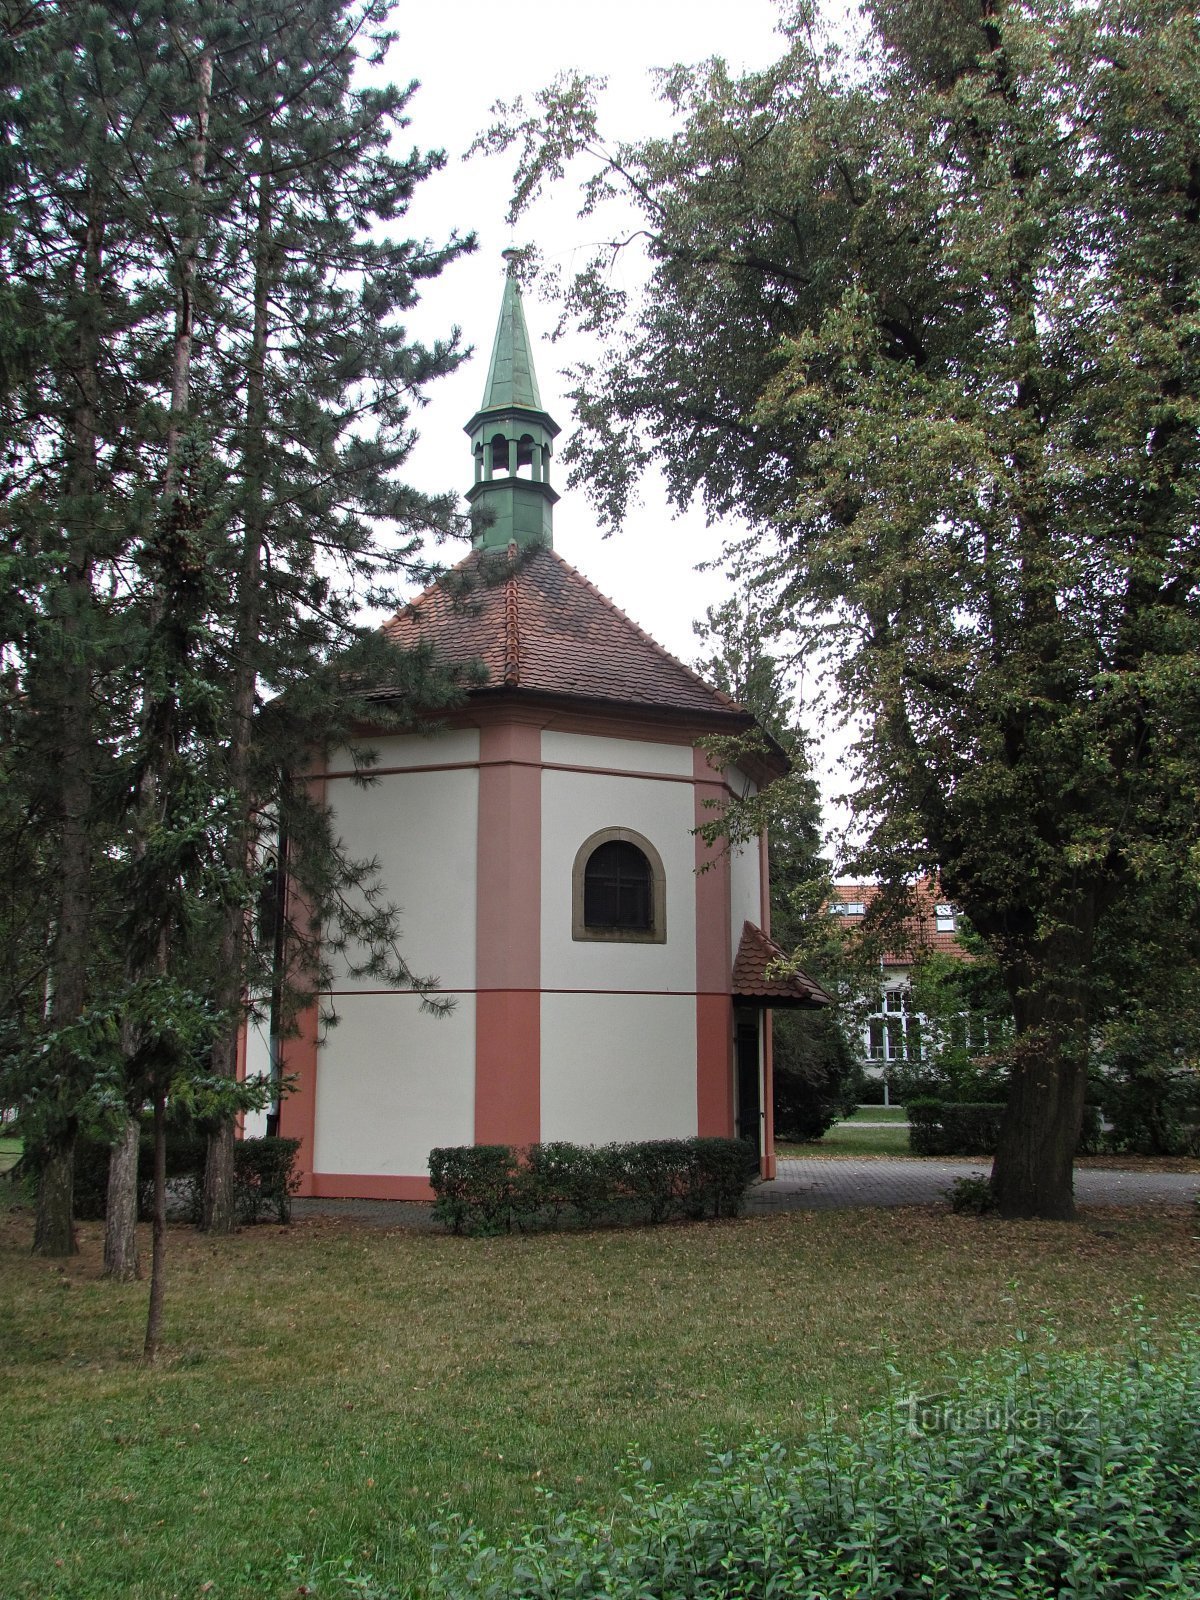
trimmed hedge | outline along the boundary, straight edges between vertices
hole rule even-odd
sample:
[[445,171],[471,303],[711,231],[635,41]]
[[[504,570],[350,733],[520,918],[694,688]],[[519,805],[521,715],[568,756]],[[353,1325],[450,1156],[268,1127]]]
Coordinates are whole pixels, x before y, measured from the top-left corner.
[[1114,1358],[1071,1354],[1053,1344],[1033,1355],[1025,1344],[1005,1356],[999,1378],[980,1369],[936,1396],[898,1396],[890,1409],[866,1416],[852,1435],[828,1426],[790,1449],[761,1438],[738,1451],[710,1451],[707,1476],[689,1487],[671,1492],[653,1480],[651,1462],[631,1457],[622,1503],[615,1512],[559,1511],[550,1503],[547,1523],[494,1544],[482,1531],[455,1519],[441,1528],[430,1592],[434,1600],[572,1600],[601,1596],[659,1600],[903,1600],[1050,1600],[1194,1600],[1200,1592],[1200,1338],[1191,1326],[1170,1349],[1157,1350],[1142,1337]]
[[758,1170],[758,1157],[752,1146],[737,1139],[694,1138],[583,1146],[561,1141],[533,1145],[522,1151],[508,1146],[439,1147],[430,1152],[429,1169],[435,1196],[434,1216],[456,1233],[494,1233],[560,1226],[565,1220],[589,1227],[602,1223],[661,1223],[679,1218],[730,1217],[740,1214],[746,1190]]
[[929,1098],[910,1100],[905,1107],[909,1124],[909,1142],[912,1153],[923,1156],[989,1155],[995,1152],[1004,1110],[1003,1104],[944,1102]]
[[[931,1098],[921,1098],[908,1101],[905,1108],[909,1125],[909,1145],[913,1154],[925,1156],[986,1156],[995,1154],[1005,1107],[1002,1103],[978,1103],[946,1102]],[[1084,1107],[1084,1117],[1079,1144],[1079,1153],[1092,1153],[1099,1147],[1101,1133],[1099,1116],[1095,1106]]]

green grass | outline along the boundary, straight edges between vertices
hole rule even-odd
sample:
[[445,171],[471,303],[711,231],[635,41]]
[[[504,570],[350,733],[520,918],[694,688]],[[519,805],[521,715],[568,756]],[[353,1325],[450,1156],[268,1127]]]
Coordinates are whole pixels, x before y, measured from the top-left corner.
[[907,1113],[903,1107],[895,1105],[881,1106],[859,1106],[847,1121],[872,1123],[881,1122],[907,1122]]
[[0,1137],[0,1175],[7,1173],[20,1157],[23,1147],[21,1139]]
[[797,1213],[730,1224],[488,1240],[371,1230],[329,1220],[251,1230],[226,1243],[172,1229],[164,1363],[154,1372],[137,1365],[146,1285],[112,1286],[99,1279],[99,1229],[83,1227],[84,1254],[64,1264],[31,1258],[28,1211],[4,1223],[0,1355],[6,1426],[0,1433],[0,1592],[6,1600],[155,1600],[177,1594],[260,1600],[312,1590],[311,1564],[346,1560],[389,1581],[418,1584],[427,1564],[430,1516],[457,1508],[498,1529],[537,1514],[539,1488],[596,1510],[614,1504],[616,1463],[635,1442],[667,1483],[686,1482],[700,1467],[706,1434],[731,1445],[759,1430],[794,1439],[827,1404],[848,1418],[885,1395],[889,1359],[922,1388],[944,1376],[950,1359],[994,1351],[1049,1313],[1065,1346],[1118,1347],[1127,1321],[1112,1308],[1140,1297],[1150,1312],[1172,1317],[1192,1301],[1198,1255],[1194,1217],[1184,1212],[1097,1212],[1078,1226],[970,1221],[937,1209],[896,1212]]
[[863,1127],[851,1120],[831,1127],[821,1140],[808,1143],[777,1144],[777,1154],[784,1157],[876,1155],[897,1156],[911,1156],[908,1138],[908,1128],[901,1126]]

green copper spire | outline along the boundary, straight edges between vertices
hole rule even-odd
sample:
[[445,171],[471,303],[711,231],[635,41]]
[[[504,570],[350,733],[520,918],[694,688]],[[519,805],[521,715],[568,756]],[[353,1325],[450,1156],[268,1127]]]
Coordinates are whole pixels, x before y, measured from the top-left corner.
[[560,428],[542,408],[516,270],[518,252],[504,251],[507,269],[499,322],[481,408],[466,426],[475,459],[475,483],[466,496],[471,506],[476,549],[552,543],[552,507],[559,497],[549,484],[549,466],[553,440]]
[[[485,412],[516,407],[541,411],[542,405],[535,374],[519,284],[514,269],[516,260],[511,258],[506,276],[501,309],[481,410]],[[505,258],[515,257],[515,252],[505,251]]]

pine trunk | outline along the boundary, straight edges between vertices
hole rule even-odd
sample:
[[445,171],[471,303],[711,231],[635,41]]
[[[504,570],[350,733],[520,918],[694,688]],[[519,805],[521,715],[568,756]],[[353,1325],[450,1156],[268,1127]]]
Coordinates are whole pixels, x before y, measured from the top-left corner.
[[[50,1024],[54,1031],[75,1023],[84,1011],[93,938],[91,922],[93,729],[90,618],[93,608],[93,525],[96,472],[98,385],[98,333],[95,318],[102,262],[102,229],[92,204],[85,235],[83,273],[89,307],[81,317],[73,378],[78,399],[72,417],[66,509],[66,576],[55,610],[57,659],[42,679],[58,733],[57,772],[59,776],[57,862],[59,890],[55,936],[52,950]],[[73,1225],[73,1167],[76,1124],[70,1091],[52,1113],[39,1176],[34,1252],[52,1256],[71,1254],[76,1248]],[[56,1070],[59,1083],[70,1083],[74,1063],[65,1060]]]
[[[251,756],[259,627],[262,552],[266,528],[263,455],[267,420],[265,386],[270,297],[272,281],[270,148],[265,142],[261,152],[255,256],[254,320],[247,378],[247,400],[242,462],[245,502],[232,657],[235,666],[231,688],[228,788],[236,798],[236,816],[229,829],[224,866],[229,887],[223,907],[216,1004],[229,1021],[213,1048],[213,1075],[231,1079],[236,1077],[239,1035],[245,1019],[246,906],[237,889],[250,869],[255,797],[251,790]],[[201,1227],[212,1233],[231,1233],[236,1227],[233,1122],[227,1118],[208,1140]]]
[[73,1130],[42,1146],[33,1247],[34,1254],[61,1258],[77,1253],[78,1247],[73,1224],[73,1174],[75,1134]]
[[225,1234],[233,1232],[237,1224],[234,1159],[234,1125],[232,1119],[225,1119],[210,1133],[207,1146],[202,1209],[202,1226],[206,1231]]
[[140,1276],[136,1234],[138,1169],[140,1129],[137,1119],[129,1116],[110,1156],[105,1217],[104,1276],[119,1281],[130,1281]]
[[155,1364],[159,1352],[165,1285],[166,1191],[166,1138],[165,1133],[166,1111],[165,1095],[158,1091],[154,1101],[154,1173],[151,1282],[143,1356],[146,1364]]

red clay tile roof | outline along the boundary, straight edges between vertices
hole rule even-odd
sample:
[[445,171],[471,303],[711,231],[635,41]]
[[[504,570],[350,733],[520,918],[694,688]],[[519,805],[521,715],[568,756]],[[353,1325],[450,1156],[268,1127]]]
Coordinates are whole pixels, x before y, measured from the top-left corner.
[[788,960],[785,952],[758,927],[746,920],[733,967],[733,992],[735,997],[761,1000],[774,1007],[815,1007],[833,1003],[827,992],[801,972],[768,976],[767,968],[774,963]]
[[[934,952],[955,956],[965,960],[971,959],[955,932],[938,932],[936,925],[935,905],[945,903],[939,886],[930,878],[922,878],[911,887],[916,911],[903,921],[903,941],[897,948],[886,951],[883,956],[884,966],[909,966],[919,954]],[[878,885],[869,884],[839,883],[834,886],[832,899],[845,903],[862,903],[868,910],[881,891]],[[852,927],[859,919],[854,917],[845,919]]]
[[474,552],[384,625],[389,638],[401,646],[430,642],[436,657],[448,662],[482,661],[488,672],[487,689],[499,688],[698,715],[748,727],[751,715],[669,654],[554,551],[543,546],[521,556],[511,551]]

